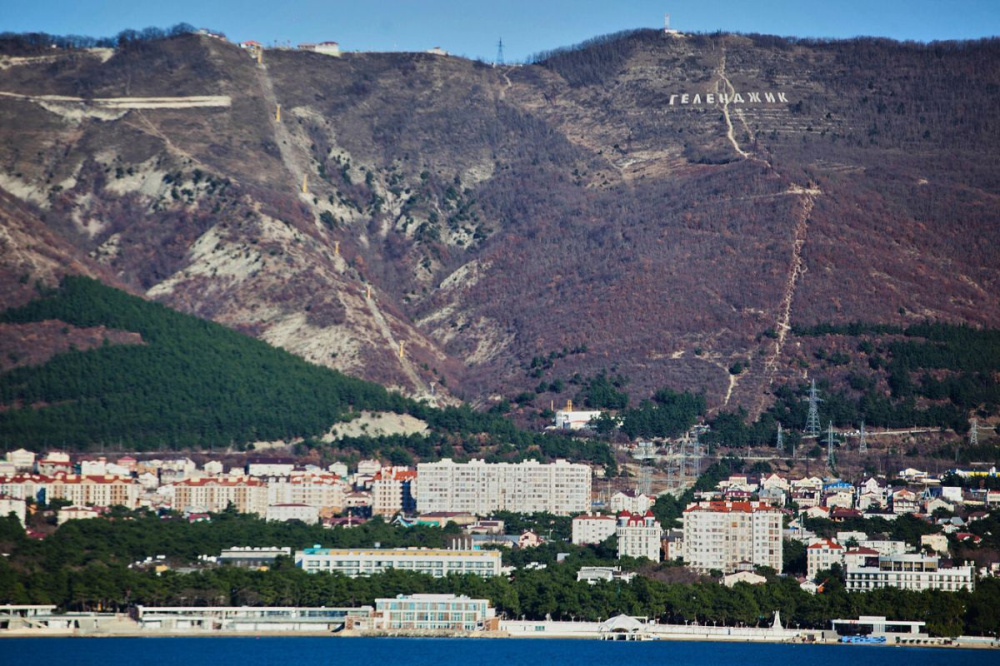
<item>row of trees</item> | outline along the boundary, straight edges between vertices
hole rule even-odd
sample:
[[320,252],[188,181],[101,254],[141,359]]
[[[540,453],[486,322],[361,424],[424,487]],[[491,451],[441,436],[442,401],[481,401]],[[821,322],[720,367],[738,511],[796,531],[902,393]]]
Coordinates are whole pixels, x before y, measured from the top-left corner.
[[151,41],[198,32],[195,27],[187,23],[179,23],[169,28],[148,27],[141,30],[127,29],[123,30],[113,37],[96,37],[77,35],[53,35],[38,32],[26,33],[16,33],[8,32],[0,33],[0,53],[32,53],[53,48],[75,49],[94,48],[112,48],[136,42]]

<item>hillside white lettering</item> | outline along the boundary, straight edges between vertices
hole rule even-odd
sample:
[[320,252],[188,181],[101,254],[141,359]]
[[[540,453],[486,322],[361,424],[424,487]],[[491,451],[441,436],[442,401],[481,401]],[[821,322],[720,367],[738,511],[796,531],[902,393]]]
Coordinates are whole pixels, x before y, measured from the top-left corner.
[[688,93],[670,94],[669,101],[669,106],[684,105],[695,105],[702,106],[706,105],[747,104],[780,104],[789,102],[786,93],[775,91],[747,91],[743,93],[736,92],[731,95],[727,93],[707,93],[703,96],[699,93],[692,94]]

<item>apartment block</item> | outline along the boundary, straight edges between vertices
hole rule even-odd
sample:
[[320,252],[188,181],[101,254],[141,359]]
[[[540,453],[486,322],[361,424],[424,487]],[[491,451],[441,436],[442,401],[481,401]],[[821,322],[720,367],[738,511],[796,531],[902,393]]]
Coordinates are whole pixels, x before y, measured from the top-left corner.
[[609,537],[615,535],[617,524],[616,518],[608,515],[592,514],[581,514],[572,519],[572,543],[576,545],[591,544],[596,544],[600,543]]
[[139,486],[132,478],[112,475],[91,476],[71,474],[67,475],[58,475],[49,483],[47,500],[60,499],[70,501],[73,505],[110,507],[118,505],[133,508],[137,507],[139,492]]
[[846,549],[835,541],[828,539],[822,539],[814,542],[807,547],[807,576],[810,580],[814,580],[819,572],[828,570],[835,564],[844,565],[844,556]]
[[415,470],[404,468],[384,468],[375,474],[371,481],[372,514],[391,517],[401,512],[408,513],[414,512],[416,508],[416,501],[414,496],[417,474]]
[[187,479],[176,483],[174,490],[174,507],[179,510],[194,510],[210,512],[223,512],[231,503],[237,512],[253,514],[263,517],[266,515],[268,503],[268,489],[266,484],[258,479],[247,477],[234,477],[210,478]]
[[590,509],[591,471],[590,466],[559,460],[547,465],[533,460],[515,464],[507,463],[486,463],[479,459],[466,463],[456,463],[448,458],[439,462],[418,464],[419,489],[418,502],[421,513],[443,511],[466,512],[482,516],[501,510],[523,513],[546,512],[562,515],[581,513]]
[[736,571],[741,565],[768,566],[780,572],[783,566],[782,539],[782,511],[762,502],[705,501],[689,505],[683,513],[683,549],[685,562],[689,566],[700,571],[721,570],[724,574]]
[[281,504],[304,504],[337,513],[344,510],[346,502],[346,494],[350,492],[350,488],[343,479],[333,474],[302,475],[270,480],[267,485],[268,503],[272,505]]

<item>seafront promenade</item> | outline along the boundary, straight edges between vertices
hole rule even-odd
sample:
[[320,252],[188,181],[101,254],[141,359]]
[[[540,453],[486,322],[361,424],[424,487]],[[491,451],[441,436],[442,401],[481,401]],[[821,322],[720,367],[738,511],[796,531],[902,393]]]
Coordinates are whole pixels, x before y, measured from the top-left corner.
[[[662,640],[737,643],[835,644],[842,639],[836,631],[789,628],[783,627],[777,613],[770,625],[758,627],[735,627],[689,624],[664,624],[624,615],[616,616],[601,622],[533,620],[503,620],[471,630],[412,628],[388,628],[373,621],[369,607],[354,609],[323,609],[330,612],[316,613],[316,609],[227,607],[225,617],[213,613],[213,609],[186,608],[164,623],[162,613],[145,620],[120,613],[53,613],[46,607],[33,607],[47,609],[30,617],[10,617],[0,625],[0,638],[51,638],[66,637],[113,638],[136,637],[262,637],[372,637],[570,639],[637,642]],[[884,645],[899,646],[983,648],[999,648],[1000,644],[994,637],[933,637],[920,633],[886,634]]]

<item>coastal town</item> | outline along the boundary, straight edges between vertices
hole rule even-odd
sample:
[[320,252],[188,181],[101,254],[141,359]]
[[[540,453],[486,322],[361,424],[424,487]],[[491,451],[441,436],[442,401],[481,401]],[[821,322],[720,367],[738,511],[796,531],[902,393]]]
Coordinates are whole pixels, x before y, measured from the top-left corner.
[[[999,575],[1000,565],[989,548],[972,558],[984,536],[978,526],[1000,507],[996,468],[951,469],[941,476],[904,468],[890,478],[871,476],[854,480],[814,476],[794,478],[775,473],[733,473],[689,497],[677,520],[659,521],[656,508],[669,494],[644,493],[635,486],[609,493],[601,469],[568,461],[505,463],[445,459],[408,466],[387,465],[376,459],[320,467],[280,456],[246,455],[241,465],[210,456],[184,456],[35,453],[21,449],[8,452],[0,465],[0,513],[15,516],[30,538],[45,540],[70,521],[120,519],[122,510],[152,512],[163,519],[209,524],[221,514],[242,514],[273,523],[295,523],[345,531],[374,520],[398,527],[424,526],[449,532],[445,547],[325,547],[321,544],[276,543],[265,546],[231,543],[218,552],[201,553],[196,562],[181,562],[154,552],[131,566],[161,573],[227,566],[263,570],[284,559],[305,572],[358,578],[397,570],[433,576],[516,577],[520,567],[505,562],[504,552],[525,552],[520,569],[546,569],[529,554],[542,546],[612,547],[619,562],[578,566],[575,581],[587,585],[619,585],[634,580],[641,562],[678,565],[723,587],[763,585],[775,576],[790,579],[809,595],[820,595],[835,576],[851,594],[887,588],[915,591],[972,592],[979,581]],[[755,640],[834,640],[859,635],[857,621],[805,631],[782,627],[779,618],[757,627],[674,627],[623,615],[600,622],[527,620],[497,614],[487,600],[455,595],[414,594],[376,600],[374,607],[330,608],[133,607],[128,613],[65,615],[52,606],[10,605],[0,608],[0,629],[7,633],[60,632],[350,631],[366,633],[483,632],[515,636],[581,636],[626,640],[693,636]],[[949,642],[955,637],[931,639],[919,621],[897,626],[868,618],[860,634],[897,641]],[[509,530],[501,516],[555,516],[570,521],[565,541],[543,529]],[[921,526],[913,539],[892,538],[886,531],[863,531],[857,525],[890,525],[906,520]],[[964,638],[965,643],[992,644],[993,638]]]
[[[21,7],[0,36],[0,532],[0,665],[143,659],[147,666],[269,664],[289,658],[407,664],[491,661],[645,666],[802,658],[823,666],[845,655],[897,665],[989,663],[1000,648],[1000,320],[997,161],[982,160],[1000,135],[991,107],[1000,75],[999,10],[884,7],[655,6],[645,2],[481,7],[442,3],[298,3],[140,9]],[[163,20],[163,11],[228,25],[121,28],[120,20]]]

